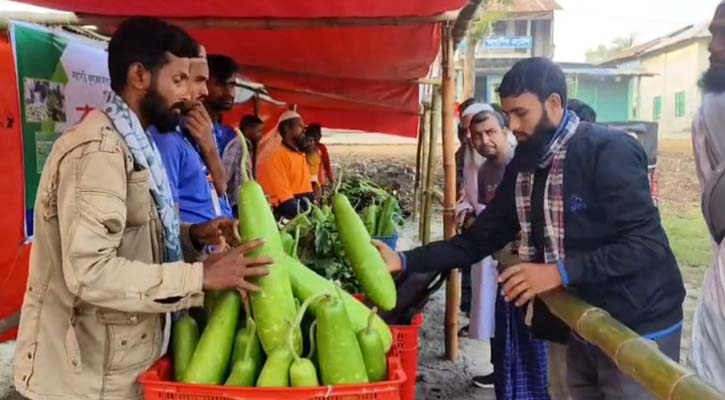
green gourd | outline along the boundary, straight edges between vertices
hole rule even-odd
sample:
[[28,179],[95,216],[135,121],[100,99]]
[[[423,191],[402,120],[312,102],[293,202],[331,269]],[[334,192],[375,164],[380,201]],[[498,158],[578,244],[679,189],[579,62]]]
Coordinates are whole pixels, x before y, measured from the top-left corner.
[[316,339],[321,376],[321,380],[324,385],[338,385],[368,383],[368,378],[362,353],[342,300],[333,295],[324,295],[313,311],[317,318],[317,326]]
[[186,315],[175,321],[172,336],[172,348],[174,363],[174,373],[175,381],[181,381],[186,370],[192,358],[199,339],[199,331],[197,323],[191,316]]
[[336,224],[346,257],[350,262],[355,276],[360,283],[363,290],[368,298],[382,309],[386,311],[391,310],[396,306],[397,296],[395,283],[381,255],[377,249],[371,242],[371,238],[363,222],[355,211],[346,196],[338,193],[333,196],[333,208]]
[[[300,299],[305,300],[319,294],[323,294],[340,295],[342,299],[350,321],[355,332],[367,327],[370,313],[370,309],[361,302],[348,293],[343,290],[338,290],[334,283],[326,279],[296,260],[290,259],[288,264],[289,268],[290,277],[295,296]],[[384,348],[386,353],[391,349],[393,339],[391,330],[384,321],[377,314],[373,319],[373,325],[375,329],[379,334],[383,342]],[[313,303],[310,307],[314,313],[318,305]]]
[[208,323],[200,338],[188,367],[184,373],[182,381],[186,383],[201,384],[219,384],[223,382],[228,368],[241,307],[241,298],[236,289],[222,292],[216,302]]
[[377,310],[373,309],[370,314],[368,325],[365,329],[361,330],[357,333],[357,338],[363,357],[368,377],[370,382],[378,382],[387,379],[387,359],[385,350],[384,350],[382,341],[377,331],[373,327],[372,322]]

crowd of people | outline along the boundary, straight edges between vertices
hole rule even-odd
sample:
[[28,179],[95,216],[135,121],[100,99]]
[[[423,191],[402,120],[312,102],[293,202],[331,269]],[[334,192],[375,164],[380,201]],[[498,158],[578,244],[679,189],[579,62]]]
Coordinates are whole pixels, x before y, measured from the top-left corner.
[[[472,378],[477,386],[494,386],[497,400],[561,400],[621,400],[656,399],[631,377],[625,374],[602,350],[584,340],[553,315],[536,295],[562,287],[606,312],[644,338],[652,341],[664,355],[679,363],[683,321],[684,283],[651,193],[646,154],[634,135],[596,124],[596,110],[582,101],[567,98],[566,79],[560,67],[545,58],[518,61],[504,76],[498,91],[502,104],[484,104],[472,98],[461,104],[459,130],[460,148],[457,154],[459,200],[456,211],[460,234],[452,238],[398,254],[381,243],[376,243],[391,270],[412,273],[444,272],[464,265],[464,283],[462,311],[470,315],[470,324],[458,333],[475,339],[491,341],[492,374]],[[703,210],[716,251],[693,322],[693,334],[687,363],[705,382],[725,393],[725,273],[722,253],[725,224],[721,203],[725,200],[723,126],[725,82],[725,2],[720,3],[711,26],[710,67],[702,78],[703,105],[693,124],[693,141],[698,175],[703,191]]]
[[266,275],[272,259],[249,257],[249,252],[264,244],[256,241],[242,245],[235,231],[239,205],[238,193],[246,178],[258,180],[279,218],[290,219],[322,197],[324,188],[334,180],[326,147],[321,142],[321,124],[306,126],[299,112],[283,111],[271,134],[264,135],[264,121],[255,115],[244,115],[237,128],[221,120],[234,107],[239,65],[229,56],[209,53],[181,28],[153,18],[130,18],[119,25],[108,46],[108,62],[111,84],[105,103],[56,141],[43,171],[36,210],[36,233],[18,336],[15,365],[15,386],[19,393],[31,399],[116,398],[140,398],[137,377],[168,348],[170,313],[203,305],[204,290],[259,290],[248,279]]
[[[233,218],[241,206],[237,193],[246,179],[254,178],[262,185],[277,218],[290,219],[321,198],[334,177],[318,123],[307,126],[299,113],[290,109],[279,116],[275,134],[264,135],[264,121],[254,115],[243,116],[237,129],[221,122],[234,105],[238,64],[225,55],[211,55],[184,30],[155,18],[132,18],[120,23],[107,48],[111,86],[105,103],[56,141],[43,171],[35,212],[35,236],[16,349],[14,386],[29,399],[141,398],[137,377],[168,348],[170,313],[203,305],[204,290],[258,291],[252,279],[266,275],[272,259],[249,256],[262,242],[239,243]],[[482,386],[494,383],[497,399],[637,400],[654,398],[597,348],[570,331],[536,296],[562,287],[603,310],[654,344],[671,359],[679,362],[685,286],[650,192],[646,155],[635,137],[597,124],[594,109],[568,98],[565,75],[557,65],[544,58],[522,59],[505,75],[498,90],[501,105],[468,101],[461,106],[459,165],[460,200],[457,210],[460,233],[452,238],[400,253],[375,241],[391,273],[431,273],[470,265],[470,326],[461,333],[490,342],[494,374],[473,379]],[[725,7],[721,4],[712,25],[711,67],[703,79],[704,103],[693,132],[698,171],[706,195],[718,199],[718,185],[725,149],[721,132],[725,84]],[[721,242],[725,232],[716,206],[706,216],[718,249],[695,320],[691,364],[699,375],[722,390],[725,373],[725,286]]]
[[569,102],[565,75],[557,64],[543,57],[520,60],[505,74],[498,90],[501,106],[468,101],[461,113],[461,199],[458,210],[461,232],[456,237],[400,253],[378,244],[391,270],[410,273],[440,271],[472,265],[469,337],[490,341],[494,375],[473,378],[477,385],[493,384],[498,400],[531,399],[653,399],[646,390],[618,368],[601,350],[585,341],[554,316],[536,296],[541,293],[562,287],[603,310],[641,335],[653,341],[670,359],[679,360],[685,289],[679,269],[651,197],[646,156],[640,143],[627,133],[583,120],[567,106]]

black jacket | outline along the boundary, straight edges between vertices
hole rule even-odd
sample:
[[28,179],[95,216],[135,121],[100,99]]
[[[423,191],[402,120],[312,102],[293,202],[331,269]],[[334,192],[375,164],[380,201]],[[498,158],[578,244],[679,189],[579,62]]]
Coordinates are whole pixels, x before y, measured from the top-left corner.
[[[626,133],[583,122],[569,143],[564,168],[565,244],[565,267],[569,290],[591,304],[607,311],[616,319],[644,336],[670,327],[682,320],[682,307],[685,291],[681,275],[650,194],[647,170],[647,158],[640,144]],[[477,262],[514,240],[520,229],[515,206],[515,181],[522,162],[517,154],[511,162],[492,202],[480,215],[472,228],[449,240],[437,242],[404,253],[408,272],[443,271]]]

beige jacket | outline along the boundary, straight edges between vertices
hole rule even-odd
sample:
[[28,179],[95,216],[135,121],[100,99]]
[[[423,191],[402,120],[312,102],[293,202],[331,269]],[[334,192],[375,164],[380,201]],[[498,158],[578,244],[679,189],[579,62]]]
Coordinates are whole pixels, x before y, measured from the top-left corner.
[[[35,210],[35,238],[31,253],[29,277],[23,305],[15,359],[15,386],[21,394],[32,399],[136,399],[141,397],[137,379],[161,354],[165,313],[203,305],[203,269],[201,263],[162,263],[164,250],[161,224],[150,192],[148,170],[135,170],[132,155],[104,112],[94,111],[78,125],[57,140],[49,156],[40,181]],[[182,243],[188,259],[195,259],[187,226],[182,226]]]

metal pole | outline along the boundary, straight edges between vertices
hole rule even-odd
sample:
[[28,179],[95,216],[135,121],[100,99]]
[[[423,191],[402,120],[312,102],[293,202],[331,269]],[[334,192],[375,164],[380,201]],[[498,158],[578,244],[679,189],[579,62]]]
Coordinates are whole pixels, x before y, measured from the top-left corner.
[[[454,118],[455,112],[455,75],[453,34],[452,24],[443,24],[442,29],[442,83],[441,92],[442,96],[443,156],[443,166],[445,175],[444,204],[443,216],[444,220],[444,232],[445,238],[451,238],[456,234],[455,213],[456,189],[456,167],[455,162],[456,130]],[[445,328],[445,335],[446,359],[455,360],[458,356],[458,312],[460,307],[461,291],[461,275],[459,270],[455,269],[448,274],[447,286]]]

